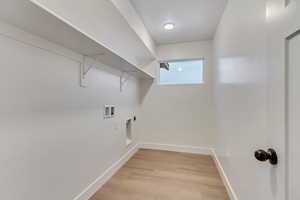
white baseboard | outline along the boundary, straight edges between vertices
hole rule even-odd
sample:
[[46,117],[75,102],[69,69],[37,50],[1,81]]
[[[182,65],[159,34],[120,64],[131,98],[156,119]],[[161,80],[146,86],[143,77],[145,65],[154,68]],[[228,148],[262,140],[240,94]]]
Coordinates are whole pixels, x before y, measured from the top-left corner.
[[212,148],[206,148],[194,146],[189,146],[173,145],[165,144],[147,143],[139,143],[139,148],[149,149],[162,150],[172,151],[179,152],[195,153],[198,154],[211,155],[213,158],[220,175],[225,186],[229,196],[231,200],[238,200],[237,196],[233,189],[225,172],[220,162],[214,149]]
[[213,152],[211,148],[206,148],[194,146],[173,145],[167,144],[146,143],[140,143],[139,146],[139,148],[149,149],[160,150],[164,150],[178,152],[182,152],[191,153],[208,155],[212,155]]
[[137,152],[139,148],[148,149],[160,150],[164,150],[178,152],[182,152],[199,154],[210,155],[212,156],[214,160],[221,177],[231,200],[238,200],[237,196],[234,191],[217,156],[216,152],[211,148],[207,148],[192,146],[171,145],[165,144],[145,143],[137,144],[133,147],[108,169],[92,183],[77,196],[72,200],[87,200],[101,188],[120,168]]
[[116,162],[109,168],[100,176],[92,183],[77,196],[72,200],[87,200],[92,196],[109,180],[125,163],[137,152],[138,148],[139,145],[137,144],[133,147]]
[[221,162],[220,162],[216,153],[215,150],[212,150],[212,154],[213,158],[218,170],[224,184],[226,188],[228,194],[231,200],[238,200],[237,196],[233,189],[225,172],[221,164]]

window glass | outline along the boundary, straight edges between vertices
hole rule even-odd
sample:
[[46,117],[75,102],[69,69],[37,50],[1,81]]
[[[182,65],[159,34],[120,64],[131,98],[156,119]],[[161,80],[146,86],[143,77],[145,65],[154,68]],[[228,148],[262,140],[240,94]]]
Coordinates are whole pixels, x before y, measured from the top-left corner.
[[203,59],[197,59],[199,60],[194,60],[172,61],[164,62],[161,64],[160,71],[160,84],[164,85],[173,84],[198,84],[203,83]]

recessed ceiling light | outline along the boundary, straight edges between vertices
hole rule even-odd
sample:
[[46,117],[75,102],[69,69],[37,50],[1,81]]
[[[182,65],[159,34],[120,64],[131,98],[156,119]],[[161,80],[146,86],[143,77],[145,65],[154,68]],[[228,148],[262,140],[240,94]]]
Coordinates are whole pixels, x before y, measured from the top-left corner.
[[183,70],[180,66],[177,70],[180,72],[184,71]]
[[164,29],[167,30],[173,30],[175,27],[176,26],[172,23],[168,23],[164,24]]

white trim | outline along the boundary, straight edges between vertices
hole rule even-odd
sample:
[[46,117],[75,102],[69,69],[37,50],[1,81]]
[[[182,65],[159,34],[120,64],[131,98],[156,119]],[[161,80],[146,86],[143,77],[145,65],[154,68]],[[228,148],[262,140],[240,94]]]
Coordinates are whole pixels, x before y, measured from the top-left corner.
[[133,147],[126,153],[116,162],[110,167],[101,175],[92,183],[83,190],[80,194],[76,196],[73,200],[87,200],[93,195],[110,179],[126,162],[137,152],[138,148],[138,144],[137,144]]
[[220,162],[214,149],[194,146],[173,145],[167,144],[145,143],[137,144],[133,147],[126,153],[116,162],[110,167],[92,183],[83,190],[80,194],[76,196],[73,200],[87,200],[93,195],[113,176],[140,148],[146,149],[163,150],[178,152],[194,153],[196,154],[211,155],[213,158],[220,175],[225,186],[229,196],[231,200],[238,200],[237,196],[233,189],[225,172]]
[[232,186],[231,185],[227,175],[226,174],[216,153],[214,149],[212,149],[212,154],[213,158],[218,170],[224,184],[226,188],[228,194],[231,200],[238,200],[236,193],[234,191]]
[[201,60],[204,61],[205,59],[205,57],[204,56],[200,56],[200,57],[189,58],[185,59],[174,59],[160,60],[159,63],[172,62],[178,62],[193,61]]
[[208,155],[212,155],[213,151],[211,148],[205,148],[196,146],[192,146],[174,145],[166,144],[148,143],[140,143],[139,148],[150,149],[160,150],[164,150],[178,152],[184,152],[191,153]]

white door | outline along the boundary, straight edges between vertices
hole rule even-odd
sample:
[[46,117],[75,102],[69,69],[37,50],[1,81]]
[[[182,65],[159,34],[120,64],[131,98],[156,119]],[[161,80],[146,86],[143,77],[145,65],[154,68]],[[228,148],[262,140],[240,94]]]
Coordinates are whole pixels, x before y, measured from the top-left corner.
[[287,112],[287,154],[288,158],[287,173],[288,177],[287,181],[288,191],[289,200],[300,200],[300,30],[295,32],[287,38],[287,44],[286,48],[287,52]]

